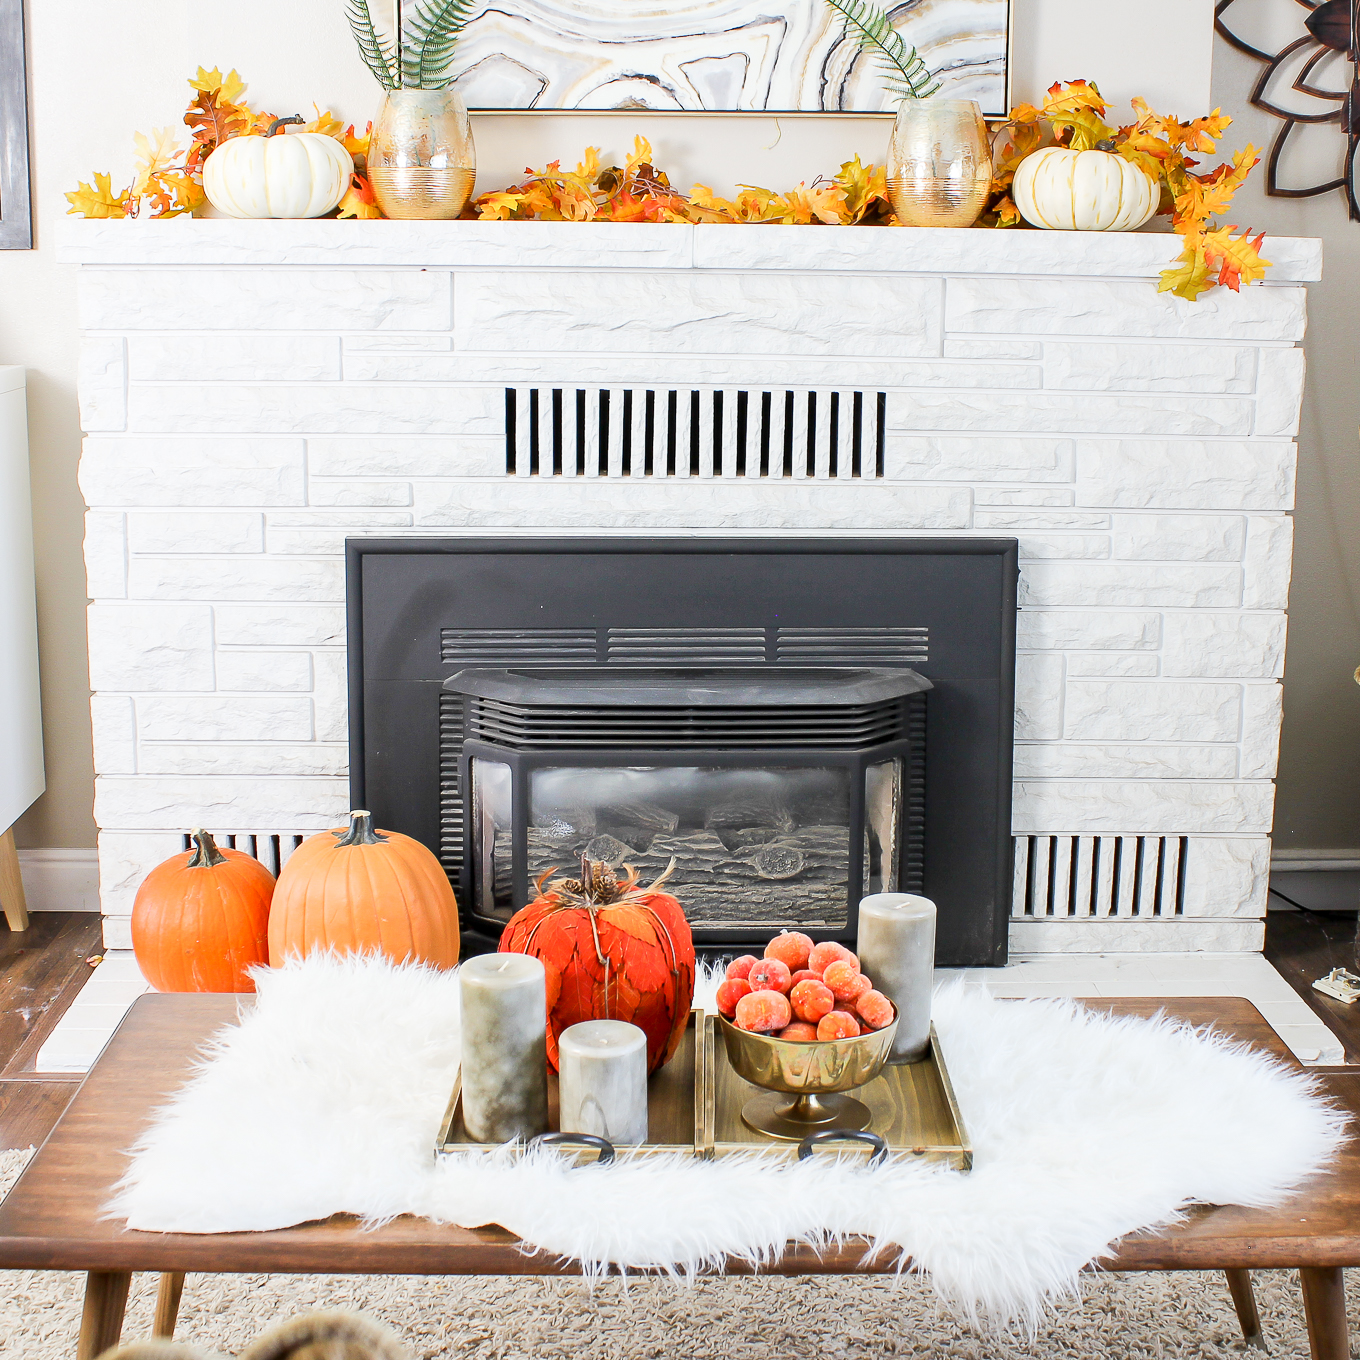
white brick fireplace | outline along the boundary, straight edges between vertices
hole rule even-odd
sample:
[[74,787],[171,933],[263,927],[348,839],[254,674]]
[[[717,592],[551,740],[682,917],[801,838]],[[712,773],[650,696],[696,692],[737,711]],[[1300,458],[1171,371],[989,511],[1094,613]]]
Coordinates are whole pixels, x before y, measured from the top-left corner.
[[[1014,823],[1018,885],[1011,939],[1015,951],[1255,951],[1261,944],[1279,720],[1297,424],[1303,380],[1304,283],[1321,276],[1317,242],[1272,239],[1269,283],[1185,304],[1154,288],[1177,243],[1166,235],[760,227],[179,221],[73,224],[64,257],[80,265],[90,638],[102,895],[109,946],[125,947],[134,888],[192,824],[283,839],[338,823],[347,807],[343,547],[346,536],[525,531],[773,532],[1016,536],[1021,558]],[[706,424],[696,467],[622,466],[624,409],[640,448],[643,402],[612,401],[609,464],[554,469],[548,456],[551,389],[621,392],[693,394],[782,394],[813,459],[737,461],[734,395],[716,432]],[[507,449],[507,388],[519,388],[515,437]],[[529,412],[538,411],[541,456],[533,464]],[[849,410],[862,422],[855,477]],[[830,393],[846,415],[832,438]]]

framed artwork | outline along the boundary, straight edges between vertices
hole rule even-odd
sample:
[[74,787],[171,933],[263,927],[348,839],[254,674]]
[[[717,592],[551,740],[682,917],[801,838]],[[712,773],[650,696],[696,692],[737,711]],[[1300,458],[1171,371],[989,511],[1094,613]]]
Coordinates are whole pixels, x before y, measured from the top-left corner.
[[[895,100],[884,88],[880,66],[843,35],[841,17],[823,0],[660,0],[641,6],[634,0],[485,0],[462,32],[455,59],[456,87],[470,108],[482,110],[614,110],[739,113],[877,113],[895,109]],[[1010,0],[888,0],[885,9],[907,45],[915,47],[941,85],[940,96],[977,99],[986,116],[1007,116]]]
[[25,51],[23,17],[23,0],[0,0],[0,249],[30,249],[32,245],[31,205],[29,171]]

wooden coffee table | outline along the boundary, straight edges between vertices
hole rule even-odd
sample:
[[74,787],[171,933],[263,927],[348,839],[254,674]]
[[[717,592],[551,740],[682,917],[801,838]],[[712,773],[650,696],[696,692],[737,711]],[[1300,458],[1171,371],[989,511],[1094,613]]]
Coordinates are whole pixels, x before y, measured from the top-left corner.
[[[118,1341],[132,1271],[162,1273],[156,1330],[171,1334],[184,1272],[475,1275],[556,1275],[576,1273],[545,1254],[521,1255],[516,1238],[501,1229],[464,1230],[406,1217],[375,1231],[362,1231],[349,1216],[272,1232],[188,1235],[128,1231],[98,1215],[127,1163],[124,1155],[156,1107],[184,1082],[193,1055],[208,1034],[237,1016],[234,996],[150,995],[138,999],[71,1103],[0,1209],[0,1268],[78,1270],[88,1274],[77,1360],[90,1360]],[[1360,1146],[1351,1144],[1331,1171],[1314,1178],[1285,1204],[1271,1211],[1231,1207],[1196,1209],[1186,1223],[1164,1232],[1131,1235],[1103,1267],[1112,1270],[1225,1270],[1246,1336],[1260,1337],[1248,1272],[1255,1267],[1299,1268],[1313,1360],[1349,1360],[1341,1267],[1360,1265]],[[1210,1024],[1289,1059],[1288,1051],[1252,1005],[1236,998],[1094,1000],[1085,1004],[1120,1015],[1150,1015],[1162,1010],[1197,1024]],[[849,1243],[828,1252],[792,1244],[767,1271],[790,1276],[892,1270],[888,1261],[868,1261],[865,1244]],[[1359,1077],[1333,1081],[1334,1090],[1360,1114]],[[750,1273],[746,1265],[733,1261],[731,1273]]]

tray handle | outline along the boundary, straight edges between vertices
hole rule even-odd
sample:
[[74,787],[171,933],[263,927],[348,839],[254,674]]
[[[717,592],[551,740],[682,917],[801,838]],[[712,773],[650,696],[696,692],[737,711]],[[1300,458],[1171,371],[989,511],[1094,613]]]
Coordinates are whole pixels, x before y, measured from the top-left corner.
[[889,1149],[884,1139],[871,1131],[839,1128],[832,1128],[812,1133],[803,1139],[798,1145],[797,1158],[800,1162],[813,1155],[820,1145],[831,1142],[846,1141],[861,1142],[874,1148],[869,1160],[871,1166],[887,1159]]
[[607,1165],[615,1160],[616,1153],[613,1144],[604,1138],[586,1133],[568,1132],[549,1132],[532,1138],[527,1145],[529,1149],[539,1146],[577,1145],[598,1149],[596,1165]]

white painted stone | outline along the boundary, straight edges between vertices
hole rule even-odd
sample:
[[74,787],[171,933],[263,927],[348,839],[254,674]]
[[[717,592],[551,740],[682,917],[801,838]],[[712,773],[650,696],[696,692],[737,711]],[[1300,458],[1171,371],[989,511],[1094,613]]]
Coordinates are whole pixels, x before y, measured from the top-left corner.
[[1237,748],[1229,745],[1081,744],[1070,742],[1017,743],[1014,769],[1016,779],[1179,779],[1232,780],[1238,776]]
[[98,836],[100,898],[102,910],[107,915],[130,916],[137,890],[150,869],[183,849],[182,833],[169,830],[130,832],[101,829]]
[[1182,741],[1235,742],[1239,737],[1242,707],[1241,686],[1236,684],[1129,680],[1071,680],[1066,687],[1064,736],[1074,741]]
[[1044,344],[1044,385],[1049,388],[1106,391],[1169,393],[1244,394],[1254,391],[1257,349],[1220,345],[1102,344],[1049,341]]
[[78,365],[78,388],[81,424],[84,431],[120,431],[126,428],[126,401],[127,371],[124,340],[120,337],[108,336],[84,336],[81,341]]
[[975,506],[1064,507],[1074,503],[1074,491],[1062,489],[1044,489],[1029,486],[1017,488],[1001,488],[979,487],[974,490],[973,497]]
[[449,273],[424,269],[275,269],[89,269],[81,270],[79,304],[81,329],[126,331],[179,329],[201,333],[206,317],[226,331],[286,330],[363,330],[447,331],[451,316],[451,282]]
[[957,391],[942,394],[923,390],[898,393],[889,401],[889,427],[914,431],[951,431],[1198,436],[1240,436],[1252,432],[1253,404],[1244,398],[1192,398],[1137,394],[1115,395]]
[[521,350],[530,336],[535,348],[688,354],[712,353],[862,356],[873,358],[939,355],[942,282],[936,279],[885,274],[857,277],[811,274],[796,280],[752,274],[612,274],[606,289],[595,272],[470,274],[459,278],[455,314],[455,347],[457,351]]
[[346,745],[316,742],[295,743],[273,742],[266,744],[207,744],[199,742],[180,744],[146,742],[141,747],[141,772],[150,775],[301,776],[324,775],[345,775],[348,771],[348,749]]
[[1287,509],[1293,505],[1295,452],[1293,444],[1275,441],[1179,441],[1084,439],[1077,444],[1078,504],[1124,508]]
[[1064,611],[1023,608],[1017,616],[1017,646],[1026,649],[1054,648],[1066,650],[1085,649],[1129,650],[1158,648],[1161,632],[1161,614],[1150,612],[1090,611]]
[[452,337],[448,335],[427,334],[366,333],[342,336],[342,349],[343,361],[347,363],[350,355],[375,351],[387,352],[396,351],[406,353],[437,353],[449,351],[452,347]]
[[1242,838],[1195,837],[1190,840],[1185,860],[1184,889],[1184,913],[1186,917],[1257,918],[1264,916],[1266,910],[1270,864],[1270,841],[1264,837]]
[[1245,536],[1245,523],[1241,516],[1186,515],[1119,515],[1114,518],[1114,557],[1129,559],[1197,561],[1241,561]]
[[79,482],[87,503],[93,506],[205,506],[216,507],[301,505],[304,501],[304,443],[297,439],[209,439],[139,438],[112,439],[86,438],[80,467]]
[[94,694],[91,699],[91,714],[95,771],[102,774],[130,774],[137,772],[136,732],[132,698],[126,696]]
[[128,516],[128,534],[130,550],[137,553],[258,553],[263,551],[263,516],[258,513],[217,511],[213,513],[160,512],[134,512]]
[[1037,360],[1043,356],[1043,347],[1039,342],[1009,339],[982,340],[945,337],[943,352],[946,358],[1016,360]]
[[330,480],[311,477],[308,484],[308,498],[311,505],[336,507],[363,506],[385,507],[410,505],[412,500],[410,483],[403,481],[390,481],[374,479],[360,479]]
[[344,605],[285,605],[258,603],[247,605],[218,604],[213,611],[217,643],[224,646],[299,646],[304,645],[343,646],[347,637]]
[[271,530],[282,528],[298,529],[335,528],[356,531],[368,530],[379,531],[386,528],[409,526],[413,520],[409,510],[377,510],[370,508],[351,510],[307,507],[303,509],[275,511],[267,515],[267,528]]
[[502,475],[507,470],[504,433],[496,435],[423,438],[416,436],[375,436],[363,438],[315,437],[308,440],[308,469],[311,477],[476,477]]
[[104,915],[102,921],[102,942],[106,951],[117,950],[129,950],[133,947],[130,916],[114,916]]
[[1187,780],[1029,780],[1018,780],[1014,788],[1013,834],[1115,834],[1171,835],[1267,833],[1271,824],[1274,788],[1271,783],[1218,782]]
[[161,558],[149,556],[134,558],[129,568],[129,596],[134,599],[223,601],[252,600],[264,602],[338,602],[344,599],[344,562],[299,558]]
[[1063,716],[1064,659],[1060,654],[1042,653],[1019,653],[1016,658],[1015,689],[1015,735],[1017,741],[1039,741],[1056,740],[1062,738]]
[[1257,385],[1256,419],[1253,432],[1259,436],[1293,436],[1298,434],[1305,377],[1305,351],[1301,348],[1288,349],[1266,348],[1261,351]]
[[1287,608],[1292,567],[1293,519],[1287,515],[1252,515],[1247,518],[1248,529],[1244,561],[1243,607],[1250,609],[1282,609]]
[[1241,778],[1272,780],[1277,772],[1282,715],[1283,690],[1279,682],[1260,684],[1247,684],[1244,688],[1241,752]]
[[219,650],[216,655],[216,679],[218,691],[239,691],[251,693],[278,691],[309,691],[312,687],[312,665],[310,652]]
[[325,651],[314,653],[314,688],[316,739],[320,741],[343,742],[348,740],[347,660],[345,653],[337,651]]
[[1089,653],[1067,653],[1068,675],[1083,677],[1114,677],[1127,678],[1156,676],[1160,673],[1158,656],[1141,653],[1093,652]]
[[1035,563],[1024,567],[1021,574],[1020,602],[1025,605],[1045,605],[1218,608],[1236,606],[1241,598],[1241,571],[1235,566],[1120,564],[1087,564],[1075,565]]
[[298,334],[182,334],[135,335],[129,339],[129,375],[133,381],[334,381],[340,379],[340,342],[337,336]]
[[87,622],[89,641],[91,686],[96,690],[129,691],[205,691],[214,687],[212,612],[206,605],[168,604],[94,604],[89,608]]
[[330,385],[244,384],[205,385],[184,383],[160,385],[140,384],[131,389],[128,427],[139,432],[216,432],[316,434],[332,433],[503,434],[504,430],[504,389],[341,384]]
[[1214,613],[1196,612],[1171,612],[1165,617],[1162,656],[1163,673],[1170,676],[1213,678],[1276,678],[1283,674],[1286,621],[1284,613]]
[[660,479],[636,484],[627,479],[521,479],[508,482],[414,483],[417,526],[524,528],[734,528],[738,529],[831,528],[850,530],[905,528],[967,528],[971,508],[967,491],[938,487],[893,486],[874,482],[846,485],[823,481],[686,481],[683,499],[677,494],[677,479]]
[[1156,290],[1139,281],[1107,281],[1084,278],[1000,278],[966,277],[949,279],[946,301],[947,332],[1126,337],[1130,335],[1172,339],[1301,340],[1305,321],[1305,289],[1294,287],[1249,287],[1236,294],[1220,287],[1192,302]]
[[138,736],[142,743],[161,741],[191,742],[310,741],[313,737],[312,700],[308,697],[288,695],[216,695],[203,697],[152,695],[137,699]]
[[[1111,522],[1109,515],[1085,511],[1036,509],[1026,507],[1001,510],[978,510],[975,514],[975,528],[1000,528],[1020,530],[1049,529],[1109,529]],[[1102,536],[1108,546],[1109,536]]]
[[1264,922],[1257,920],[1230,921],[1181,918],[1145,920],[1011,921],[1009,929],[1010,948],[1014,952],[1092,954],[1132,952],[1143,953],[1239,953],[1260,952],[1264,939]]
[[[1021,531],[1019,535],[1019,556],[1021,560],[1056,560],[1103,559],[1110,557],[1110,537],[1104,534],[1057,533],[1042,534]],[[975,515],[975,528],[989,527],[981,522],[982,517]]]
[[998,481],[1071,482],[1074,476],[1074,443],[1066,439],[962,437],[943,435],[906,435],[889,431],[885,438],[885,473],[888,478],[957,481]]
[[[267,538],[268,552],[273,555],[341,556],[344,552],[347,539],[373,536],[384,537],[387,533],[375,527],[368,535],[353,528],[335,527],[300,528],[275,528],[270,526]],[[411,524],[412,516],[408,513],[404,518],[407,525]]]
[[101,829],[131,830],[159,830],[169,826],[188,826],[274,828],[292,832],[320,830],[343,824],[348,810],[348,780],[340,777],[272,777],[219,775],[208,777],[167,776],[101,777],[96,778],[94,816]]
[[125,598],[127,594],[127,533],[124,515],[118,512],[90,510],[86,513],[83,545],[88,595],[92,599]]

